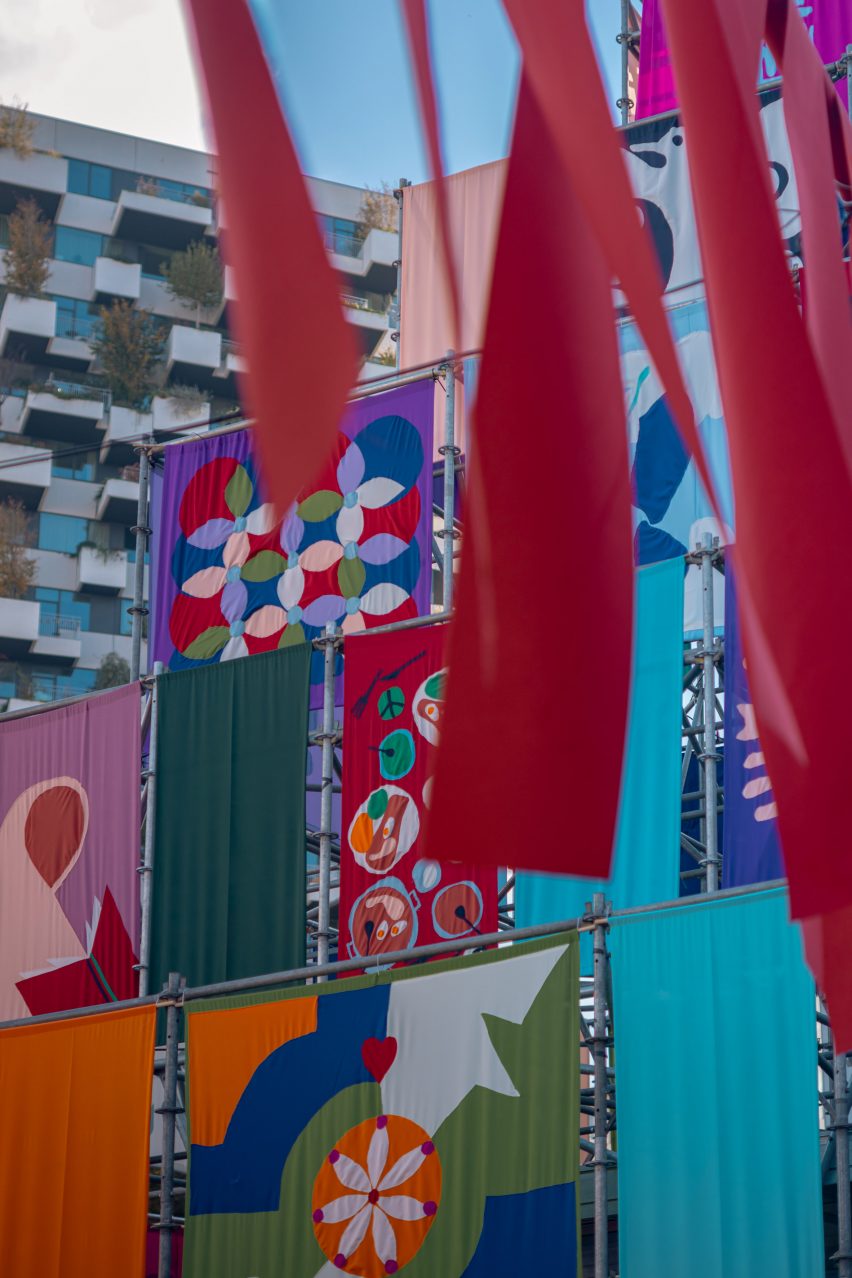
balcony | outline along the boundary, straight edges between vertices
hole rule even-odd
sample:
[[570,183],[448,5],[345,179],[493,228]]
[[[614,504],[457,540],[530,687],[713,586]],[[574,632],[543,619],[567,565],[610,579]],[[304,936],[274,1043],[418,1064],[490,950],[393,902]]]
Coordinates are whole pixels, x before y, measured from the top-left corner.
[[63,311],[57,310],[55,336],[48,342],[47,353],[51,365],[79,373],[88,372],[94,360],[94,353],[89,343],[89,339],[95,327],[94,320],[90,317],[75,316]]
[[96,445],[103,437],[105,405],[105,393],[92,387],[64,381],[45,382],[45,390],[29,391],[21,418],[21,433],[35,437],[84,445]]
[[141,266],[107,257],[97,257],[93,270],[93,287],[95,299],[100,302],[108,303],[114,299],[121,299],[139,301],[141,288]]
[[[121,478],[111,478],[106,481],[99,497],[96,511],[98,520],[131,526],[136,522],[139,490],[138,469],[135,479]],[[126,467],[127,471],[131,471],[132,467]]]
[[205,430],[210,414],[210,403],[208,399],[197,400],[180,397],[156,396],[152,403],[154,433],[166,432],[177,433],[184,429]]
[[39,636],[39,623],[40,603],[33,601],[0,597],[0,650],[8,660],[30,653]]
[[31,650],[32,656],[53,664],[69,667],[73,667],[79,662],[81,654],[80,619],[75,616],[65,616],[52,612],[42,612],[39,620],[38,637]]
[[113,404],[105,418],[100,456],[102,463],[117,465],[130,463],[135,456],[133,445],[152,435],[153,421],[151,412],[142,412],[123,406]]
[[78,548],[77,561],[77,591],[109,594],[116,594],[123,590],[127,581],[127,553],[123,551],[106,551],[94,546],[82,545]]
[[368,357],[373,353],[381,337],[389,331],[389,320],[387,307],[378,295],[366,296],[359,294],[343,293],[341,297],[346,319],[357,329],[362,354]]
[[239,400],[239,382],[246,372],[246,362],[244,356],[240,354],[236,344],[228,339],[224,339],[222,343],[222,363],[213,375],[215,379],[216,394],[222,397],[235,400]]
[[191,241],[200,239],[213,225],[213,210],[198,203],[180,201],[158,193],[158,185],[152,181],[150,188],[134,191],[121,191],[111,231],[113,237],[174,249],[185,249]]
[[35,153],[25,158],[18,158],[11,149],[5,148],[0,151],[0,212],[13,212],[19,201],[31,196],[36,199],[45,214],[52,220],[55,216],[61,199],[67,188],[68,161],[64,158]]
[[51,482],[51,460],[49,455],[42,449],[0,442],[0,501],[11,497],[30,509],[38,509],[43,496]]
[[165,351],[166,374],[171,380],[191,385],[210,386],[222,362],[222,335],[218,332],[193,328],[175,323],[171,329]]
[[56,325],[56,303],[44,298],[23,297],[9,292],[0,312],[0,356],[31,363],[42,361],[46,355],[50,339],[54,336]]
[[330,242],[327,240],[332,265],[342,273],[356,278],[364,283],[365,287],[377,292],[389,293],[395,290],[397,283],[396,259],[400,250],[397,232],[371,229],[364,239],[334,234]]

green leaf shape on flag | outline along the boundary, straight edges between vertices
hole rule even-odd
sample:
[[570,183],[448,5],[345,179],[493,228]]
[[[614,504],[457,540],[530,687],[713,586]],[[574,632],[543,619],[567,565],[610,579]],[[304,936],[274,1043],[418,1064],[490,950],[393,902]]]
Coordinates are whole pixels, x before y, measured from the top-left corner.
[[373,792],[369,797],[367,803],[367,814],[371,820],[376,821],[382,817],[388,805],[388,795],[386,789],[382,788]]
[[243,580],[259,583],[264,582],[281,575],[287,566],[287,561],[280,553],[269,550],[264,550],[259,552],[243,564],[240,574]]
[[297,509],[298,517],[307,522],[321,522],[334,514],[341,508],[343,500],[341,494],[330,490],[319,490],[300,503]]
[[382,692],[379,698],[377,707],[379,715],[383,720],[390,720],[396,718],[404,711],[406,702],[405,693],[399,685],[394,685]]
[[243,465],[238,465],[226,486],[224,496],[227,507],[236,518],[245,514],[253,494],[253,488],[251,480]]
[[200,661],[210,659],[224,647],[230,636],[229,627],[217,626],[208,628],[196,637],[183,652],[183,656],[190,660]]
[[278,644],[279,649],[297,645],[297,644],[305,642],[306,638],[304,630],[300,622],[285,627]]
[[338,570],[338,583],[342,596],[347,599],[359,597],[366,580],[366,569],[359,558],[350,559],[342,558],[339,563]]
[[443,695],[443,691],[445,672],[441,671],[430,676],[425,683],[424,692],[426,696],[434,700],[441,700]]

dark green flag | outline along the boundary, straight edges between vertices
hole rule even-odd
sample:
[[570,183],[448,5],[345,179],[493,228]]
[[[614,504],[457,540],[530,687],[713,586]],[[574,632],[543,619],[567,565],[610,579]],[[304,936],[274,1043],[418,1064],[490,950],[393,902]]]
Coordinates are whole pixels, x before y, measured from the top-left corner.
[[301,966],[305,961],[305,786],[310,644],[300,644],[286,649],[163,675],[158,682],[158,742],[150,991],[160,990],[171,970],[182,973],[190,986]]

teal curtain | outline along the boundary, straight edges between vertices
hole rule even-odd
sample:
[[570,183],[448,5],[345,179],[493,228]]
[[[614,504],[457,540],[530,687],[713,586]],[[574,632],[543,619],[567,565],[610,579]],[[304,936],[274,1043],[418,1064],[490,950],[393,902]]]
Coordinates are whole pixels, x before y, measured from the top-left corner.
[[786,892],[774,890],[615,919],[609,935],[614,1003],[618,1153],[620,1278],[758,1278],[814,1278],[824,1272],[820,1166],[817,1127],[815,989],[804,962],[798,928],[789,922]]
[[[518,873],[515,890],[516,927],[524,927],[579,916],[595,892],[604,892],[616,908],[669,900],[679,895],[680,837],[681,704],[683,661],[683,562],[678,559],[644,567],[636,572],[636,609],[633,681],[626,752],[611,878],[605,880]],[[570,803],[564,806],[557,830],[549,836],[571,839]],[[581,971],[591,972],[591,947],[585,937],[581,955]],[[582,803],[582,795],[571,795],[570,778],[563,778],[566,797]],[[600,760],[600,767],[611,767],[616,764],[617,742],[613,741],[613,758]]]
[[172,970],[182,973],[191,986],[302,966],[305,960],[305,840],[304,809],[310,644],[299,644],[281,650],[161,675],[158,682],[158,745],[150,990],[159,990]]

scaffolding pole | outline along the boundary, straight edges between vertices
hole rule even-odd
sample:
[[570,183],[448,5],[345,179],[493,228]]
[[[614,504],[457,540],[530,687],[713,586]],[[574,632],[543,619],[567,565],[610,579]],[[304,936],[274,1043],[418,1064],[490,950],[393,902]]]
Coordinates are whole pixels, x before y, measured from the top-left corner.
[[714,559],[718,550],[718,539],[706,531],[703,545],[696,548],[701,559],[703,614],[703,707],[704,719],[703,752],[705,825],[706,892],[711,893],[718,892],[720,885],[720,870],[718,846],[716,722],[716,700],[715,673],[716,655],[714,629]]
[[139,995],[146,996],[149,990],[149,981],[153,875],[157,755],[158,709],[158,677],[163,671],[163,662],[156,662],[151,690],[149,755],[146,774],[147,786],[143,855],[141,867],[140,902],[141,911],[140,932]]
[[160,1193],[159,1250],[158,1278],[170,1278],[172,1270],[172,1238],[175,1227],[174,1215],[175,1147],[176,1115],[179,1111],[177,1091],[178,1086],[179,1020],[181,997],[181,979],[178,973],[170,973],[161,1004],[166,1007],[166,1036],[163,1104],[157,1112],[162,1116],[162,1153]]
[[595,894],[591,904],[594,917],[594,964],[593,970],[594,1008],[593,1016],[594,1110],[594,1278],[609,1278],[608,1239],[607,1132],[607,1023],[606,992],[607,987],[606,920],[606,902],[603,894]]
[[397,250],[397,259],[394,265],[396,269],[396,300],[395,331],[391,335],[391,339],[396,343],[396,355],[395,366],[399,372],[401,365],[401,295],[402,273],[403,242],[404,188],[410,185],[409,179],[400,178],[398,187],[394,194],[398,207]]
[[150,466],[150,456],[143,448],[140,452],[139,477],[139,485],[136,526],[132,529],[136,537],[133,605],[130,610],[131,616],[131,648],[130,681],[137,681],[141,672],[141,650],[143,617],[149,612],[144,603],[144,575],[147,540],[151,530],[148,526],[148,501]]
[[333,787],[334,781],[334,741],[335,659],[337,644],[336,626],[330,621],[326,626],[325,635],[319,642],[324,651],[322,747],[321,806],[319,854],[317,937],[317,967],[329,963],[330,917],[331,904],[330,899]]
[[451,350],[447,355],[445,370],[446,381],[445,386],[446,396],[445,405],[444,442],[438,451],[443,457],[444,500],[442,536],[443,540],[442,603],[445,612],[451,611],[453,600],[453,567],[455,536],[454,509],[456,459],[460,451],[455,442],[455,405],[456,383],[455,352]]
[[837,1261],[839,1278],[852,1278],[852,1197],[850,1193],[849,1128],[849,1102],[847,1082],[847,1055],[836,1051],[836,1035],[833,1070],[834,1093],[832,1113],[832,1123],[834,1131],[836,1162],[838,1228],[838,1249],[834,1257]]
[[621,31],[618,39],[620,46],[621,70],[621,95],[617,103],[621,113],[621,126],[626,126],[630,123],[629,72],[630,42],[630,7],[629,0],[621,0]]

